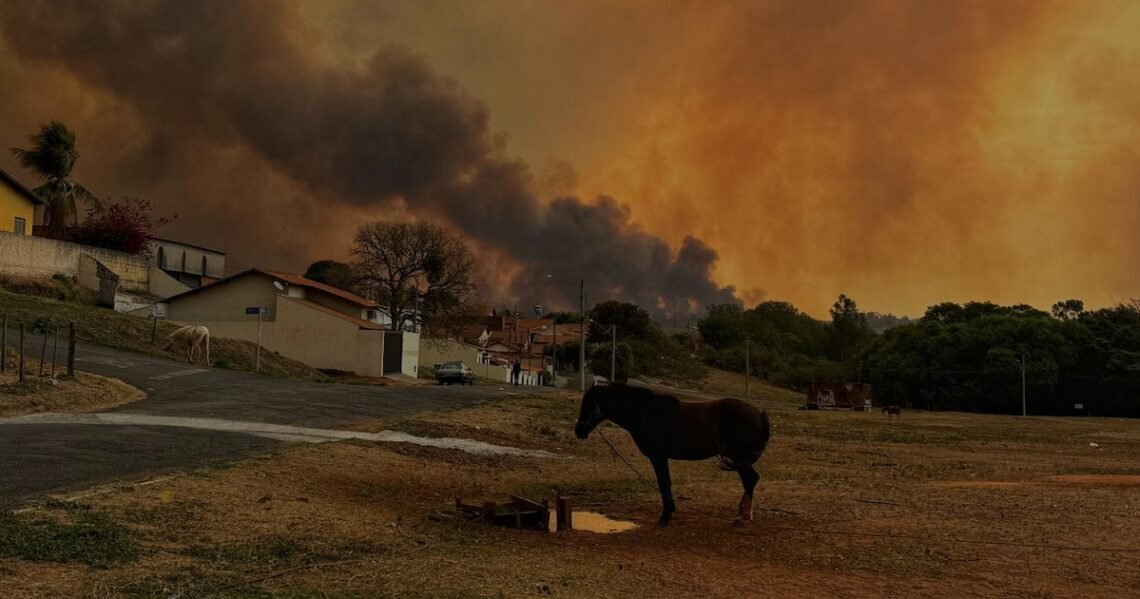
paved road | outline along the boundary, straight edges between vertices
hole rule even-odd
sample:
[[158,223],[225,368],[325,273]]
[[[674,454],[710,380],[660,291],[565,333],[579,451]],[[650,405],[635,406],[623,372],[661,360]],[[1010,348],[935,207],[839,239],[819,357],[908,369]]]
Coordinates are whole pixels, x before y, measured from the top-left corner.
[[[453,409],[505,394],[497,387],[408,386],[384,387],[296,382],[248,373],[202,367],[80,343],[76,356],[77,369],[120,379],[148,392],[148,398],[108,411],[114,413],[242,421],[328,429],[376,418],[407,415],[426,410]],[[119,479],[147,476],[176,468],[193,467],[221,459],[236,459],[277,445],[281,442],[243,433],[161,426],[31,423],[0,423],[0,509],[7,509],[30,498]],[[39,347],[29,340],[28,347]]]

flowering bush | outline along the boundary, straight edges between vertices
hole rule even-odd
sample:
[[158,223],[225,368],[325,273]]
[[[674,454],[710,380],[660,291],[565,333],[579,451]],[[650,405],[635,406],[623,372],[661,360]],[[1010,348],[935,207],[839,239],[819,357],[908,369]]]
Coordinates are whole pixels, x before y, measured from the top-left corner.
[[152,216],[153,206],[149,201],[138,199],[129,199],[107,205],[90,208],[83,223],[70,231],[69,240],[80,244],[120,251],[137,255],[149,256],[152,250],[151,245],[155,230],[171,221],[171,218],[161,217],[156,219]]

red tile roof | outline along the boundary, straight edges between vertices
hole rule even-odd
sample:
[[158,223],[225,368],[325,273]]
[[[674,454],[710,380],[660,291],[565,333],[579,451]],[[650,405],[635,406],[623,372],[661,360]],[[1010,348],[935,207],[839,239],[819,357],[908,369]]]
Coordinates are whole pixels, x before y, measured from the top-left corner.
[[339,289],[296,275],[265,270],[257,268],[252,268],[167,298],[162,301],[169,301],[219,287],[233,280],[252,274],[257,274],[270,278],[279,280],[295,286],[318,290],[337,297],[363,308],[375,309],[380,307],[376,303],[344,290]]
[[283,298],[339,318],[357,325],[359,328],[369,330],[387,330],[385,326],[355,317],[333,309],[318,303],[303,299],[288,297]]
[[350,292],[321,283],[298,275],[258,269],[252,269],[252,270],[264,273],[288,283],[292,285],[319,290],[358,305],[364,308],[379,308],[378,304]]

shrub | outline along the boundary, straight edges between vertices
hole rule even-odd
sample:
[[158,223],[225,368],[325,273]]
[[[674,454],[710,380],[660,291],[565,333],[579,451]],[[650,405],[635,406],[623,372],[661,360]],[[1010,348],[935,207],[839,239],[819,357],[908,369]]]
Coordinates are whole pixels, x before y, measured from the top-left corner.
[[153,206],[149,201],[138,199],[130,199],[104,206],[96,206],[89,209],[86,218],[82,224],[71,231],[68,237],[70,241],[81,244],[124,252],[137,255],[149,256],[151,252],[151,243],[154,238],[153,232],[158,228],[168,223],[170,219],[163,217],[156,219],[152,217]]

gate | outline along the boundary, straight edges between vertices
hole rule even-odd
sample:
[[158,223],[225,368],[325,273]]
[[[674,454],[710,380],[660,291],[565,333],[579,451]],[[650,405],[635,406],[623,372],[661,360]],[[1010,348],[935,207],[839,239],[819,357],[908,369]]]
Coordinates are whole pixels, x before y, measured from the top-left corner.
[[400,373],[402,369],[403,339],[403,334],[398,331],[389,331],[384,333],[383,359],[382,362],[382,374]]

